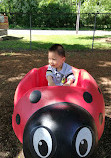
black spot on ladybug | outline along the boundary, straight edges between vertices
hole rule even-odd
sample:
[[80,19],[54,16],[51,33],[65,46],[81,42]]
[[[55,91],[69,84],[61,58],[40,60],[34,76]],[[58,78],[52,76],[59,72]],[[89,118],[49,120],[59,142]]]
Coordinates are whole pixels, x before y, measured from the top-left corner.
[[92,95],[88,92],[84,92],[83,96],[84,100],[88,103],[91,103],[92,101]]
[[31,103],[37,103],[41,98],[41,92],[37,90],[34,91],[30,94],[29,99]]
[[19,126],[20,122],[20,115],[18,113],[16,116],[16,122]]
[[98,90],[101,95],[101,91],[99,87]]

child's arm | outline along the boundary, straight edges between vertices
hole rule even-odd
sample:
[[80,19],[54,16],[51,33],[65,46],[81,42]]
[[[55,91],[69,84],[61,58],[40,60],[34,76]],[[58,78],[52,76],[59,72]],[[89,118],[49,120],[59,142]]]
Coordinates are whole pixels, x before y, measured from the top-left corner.
[[50,86],[56,86],[56,85],[53,81],[52,76],[47,76],[48,84]]
[[74,79],[70,79],[62,86],[70,86],[74,81]]
[[75,82],[75,77],[73,73],[72,68],[70,65],[67,70],[65,76],[66,74],[67,82],[62,86],[69,86],[73,83]]

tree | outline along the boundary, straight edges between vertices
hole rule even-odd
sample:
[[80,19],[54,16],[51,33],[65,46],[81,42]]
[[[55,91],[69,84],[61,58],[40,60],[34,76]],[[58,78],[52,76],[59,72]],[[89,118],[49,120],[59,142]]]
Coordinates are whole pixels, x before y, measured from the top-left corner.
[[1,10],[4,10],[6,12],[19,12],[26,13],[30,11],[34,11],[33,10],[35,11],[37,8],[36,8],[38,5],[38,0],[2,0]]
[[95,12],[93,13],[102,12],[110,12],[111,10],[111,0],[86,0],[82,3],[81,10],[81,11],[85,13],[85,12],[90,13]]

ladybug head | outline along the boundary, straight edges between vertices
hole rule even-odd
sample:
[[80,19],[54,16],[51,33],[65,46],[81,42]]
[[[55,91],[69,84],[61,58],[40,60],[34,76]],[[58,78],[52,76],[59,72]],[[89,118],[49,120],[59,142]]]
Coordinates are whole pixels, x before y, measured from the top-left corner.
[[93,151],[95,146],[97,143],[97,132],[95,124],[93,119],[91,115],[84,109],[74,104],[69,103],[65,102],[60,102],[62,103],[58,103],[46,106],[40,109],[33,114],[28,121],[25,128],[23,136],[23,148],[24,154],[26,158],[49,158],[53,157],[54,158],[64,158],[81,157],[85,157],[89,156],[92,151]]

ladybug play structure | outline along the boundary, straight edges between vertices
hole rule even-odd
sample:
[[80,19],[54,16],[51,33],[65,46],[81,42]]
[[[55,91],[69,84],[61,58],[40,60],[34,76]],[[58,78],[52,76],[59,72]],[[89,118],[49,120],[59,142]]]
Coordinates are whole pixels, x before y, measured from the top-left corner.
[[22,79],[17,88],[15,93],[14,100],[14,110],[12,118],[12,125],[15,133],[18,138],[23,145],[23,150],[25,158],[78,158],[89,157],[93,152],[96,147],[98,142],[102,135],[104,129],[105,117],[105,109],[103,96],[99,87],[96,82],[90,74],[86,71],[82,69],[72,68],[76,79],[74,83],[70,86],[48,86],[46,78],[46,73],[48,66],[45,66],[38,69],[34,68]]

